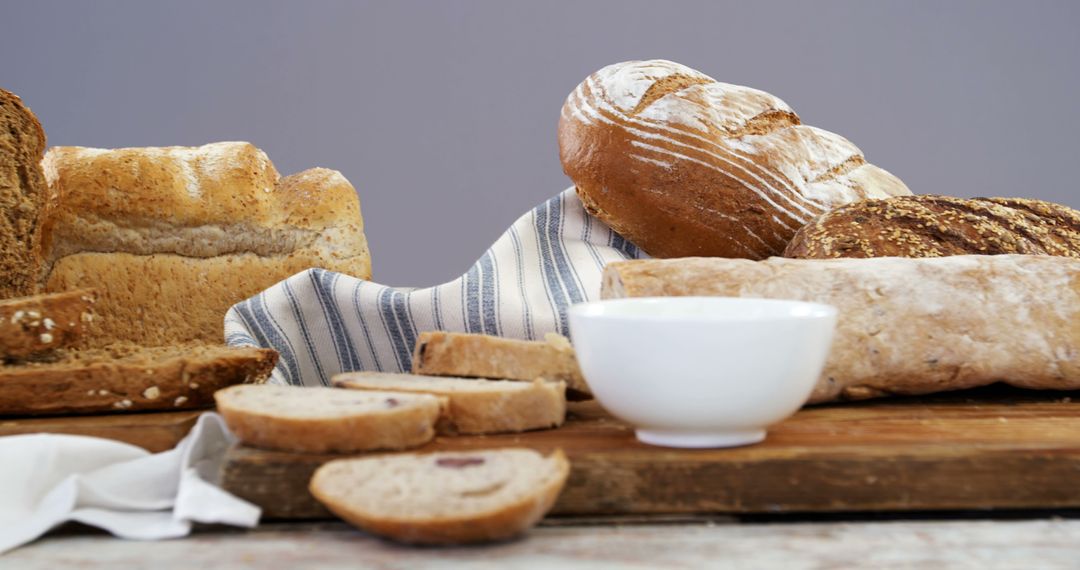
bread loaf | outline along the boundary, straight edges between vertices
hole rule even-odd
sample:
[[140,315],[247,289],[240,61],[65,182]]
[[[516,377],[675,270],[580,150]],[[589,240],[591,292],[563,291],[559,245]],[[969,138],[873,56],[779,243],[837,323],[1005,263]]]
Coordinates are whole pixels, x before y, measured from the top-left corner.
[[441,432],[451,434],[486,434],[509,433],[558,427],[564,422],[566,410],[565,383],[540,380],[529,382],[472,379],[372,372],[355,372],[336,375],[333,379],[334,386],[348,389],[382,391],[395,391],[432,394],[446,399],[448,403],[440,427]]
[[368,532],[404,543],[427,544],[463,544],[504,540],[520,534],[538,522],[553,506],[569,475],[569,463],[560,449],[546,457],[531,449],[508,449],[422,454],[399,454],[368,458],[342,459],[329,462],[316,471],[309,486],[312,495],[330,510],[348,522]]
[[138,148],[110,150],[54,146],[45,157],[44,166],[55,208],[46,220],[44,242],[47,291],[60,291],[76,287],[94,287],[102,292],[91,334],[93,346],[122,339],[157,346],[187,340],[222,343],[224,314],[230,306],[295,273],[314,266],[366,278],[370,277],[370,263],[356,191],[339,172],[316,168],[280,180],[267,156],[249,143],[227,142],[196,147]]
[[1001,255],[910,259],[900,258],[805,260],[774,258],[762,262],[700,258],[616,262],[606,266],[602,289],[603,298],[698,295],[791,299],[835,305],[839,311],[838,326],[829,361],[809,401],[822,402],[839,399],[860,399],[893,394],[921,394],[981,386],[1000,381],[1022,388],[1080,389],[1080,259],[1047,256]]
[[0,299],[31,295],[37,291],[40,267],[40,216],[46,202],[46,185],[40,163],[46,147],[46,136],[40,123],[28,107],[13,93],[0,89]]
[[1013,198],[987,198],[963,199],[944,196],[919,195],[856,202],[825,213],[798,231],[784,252],[785,257],[819,259],[845,257],[932,257],[971,254],[1024,254],[1080,257],[1080,212],[1061,205],[1031,199]]
[[435,436],[435,426],[446,400],[429,394],[415,394],[396,392],[367,392],[317,387],[267,385],[237,386],[219,391],[214,395],[218,411],[241,442],[252,446],[289,451],[321,453],[349,453],[378,450],[399,450],[422,445]]
[[268,349],[209,346],[190,344],[165,347],[144,347],[131,344],[118,343],[104,348],[57,351],[48,361],[36,361],[0,366],[0,415],[24,415],[175,410],[211,407],[215,390],[241,383],[259,383],[268,378],[277,360],[277,352]]
[[25,359],[46,354],[61,348],[69,347],[82,337],[88,324],[93,320],[92,306],[97,294],[91,290],[77,290],[63,293],[37,295],[0,301],[0,361]]
[[840,205],[862,199],[911,194],[898,178],[867,162],[858,148],[839,135],[802,124],[797,114],[783,101],[763,91],[718,82],[702,73],[666,60],[618,62],[591,75],[568,96],[560,117],[558,135],[561,162],[588,210],[653,257],[714,256],[759,259],[780,254],[798,229],[819,214]]
[[532,381],[538,378],[566,382],[570,400],[591,399],[591,393],[580,371],[573,348],[567,338],[550,332],[543,341],[529,341],[476,334],[435,331],[421,332],[417,340],[412,361],[413,374]]

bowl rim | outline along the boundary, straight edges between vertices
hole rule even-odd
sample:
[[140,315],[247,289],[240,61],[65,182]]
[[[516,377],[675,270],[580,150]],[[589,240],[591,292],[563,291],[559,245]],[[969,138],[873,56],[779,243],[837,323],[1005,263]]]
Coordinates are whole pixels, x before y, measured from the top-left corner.
[[[743,322],[771,322],[812,320],[834,318],[838,316],[838,310],[834,305],[793,299],[781,299],[746,297],[716,296],[650,296],[607,299],[577,303],[568,307],[567,314],[579,317],[623,321]],[[696,303],[737,304],[763,304],[767,305],[797,307],[806,310],[805,314],[745,315],[728,315],[709,312],[693,315],[635,314],[604,313],[601,308],[607,306],[629,304],[640,304],[687,303],[692,302]]]

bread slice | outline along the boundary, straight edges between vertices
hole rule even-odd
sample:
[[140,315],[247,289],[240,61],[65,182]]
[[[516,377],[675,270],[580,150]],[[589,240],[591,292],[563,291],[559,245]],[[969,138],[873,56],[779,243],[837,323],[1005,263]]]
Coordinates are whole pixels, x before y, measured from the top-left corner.
[[372,372],[357,372],[336,375],[333,379],[334,386],[352,389],[430,393],[447,398],[448,406],[443,421],[438,425],[440,432],[464,434],[492,434],[552,428],[562,425],[566,414],[565,383],[561,381],[554,382],[538,379],[533,382],[501,381]]
[[569,473],[569,463],[560,449],[546,457],[531,449],[509,448],[498,450],[386,455],[377,457],[331,461],[317,469],[308,487],[314,497],[339,517],[364,530],[399,542],[425,544],[458,544],[502,540],[518,535],[537,523],[551,508],[562,489]]
[[0,361],[6,361],[29,358],[70,346],[82,336],[93,317],[91,309],[96,297],[93,290],[77,290],[62,293],[37,295],[0,301]]
[[213,404],[212,396],[216,390],[235,384],[261,382],[267,379],[277,360],[277,353],[270,349],[199,345],[183,345],[164,347],[144,347],[131,344],[117,344],[97,349],[59,350],[47,362],[39,361],[0,366],[0,415],[33,415],[63,413],[122,412],[150,410],[173,410],[208,407]]
[[41,163],[46,147],[46,136],[40,123],[28,107],[13,93],[0,88],[0,299],[31,295],[37,292],[41,269],[41,220],[47,197],[46,184]]
[[415,347],[412,363],[412,373],[417,374],[529,381],[541,378],[566,382],[569,400],[591,399],[591,391],[582,375],[573,349],[568,339],[560,335],[552,333],[547,334],[544,341],[528,341],[476,334],[428,331],[420,334]]
[[433,439],[444,401],[434,395],[393,392],[362,392],[329,388],[270,385],[236,386],[218,392],[215,396],[219,412],[240,441],[251,446],[289,451],[324,453],[349,453],[378,450],[399,450],[421,445]]

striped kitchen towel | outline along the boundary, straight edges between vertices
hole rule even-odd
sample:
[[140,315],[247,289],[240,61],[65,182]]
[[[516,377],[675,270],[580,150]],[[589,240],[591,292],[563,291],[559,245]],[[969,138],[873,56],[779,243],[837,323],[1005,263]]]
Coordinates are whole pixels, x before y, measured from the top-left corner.
[[364,370],[397,372],[410,370],[412,350],[419,331],[438,330],[488,334],[521,339],[540,339],[548,332],[568,333],[566,310],[569,305],[598,298],[603,266],[610,261],[648,257],[585,210],[572,187],[520,217],[462,277],[441,285],[420,289],[394,288],[320,269],[306,270],[231,308],[225,319],[225,337],[229,345],[269,347],[278,351],[281,358],[270,380],[275,383],[313,386],[328,385],[332,376],[341,372]]

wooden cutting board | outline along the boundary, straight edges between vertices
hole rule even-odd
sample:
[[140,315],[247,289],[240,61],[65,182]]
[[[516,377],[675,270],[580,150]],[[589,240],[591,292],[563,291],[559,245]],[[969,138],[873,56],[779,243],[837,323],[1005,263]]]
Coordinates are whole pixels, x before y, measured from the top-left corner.
[[19,418],[0,418],[0,436],[40,433],[79,435],[108,438],[138,446],[153,452],[165,451],[174,447],[190,430],[203,410],[189,410],[176,412],[121,413],[102,415]]
[[[897,399],[807,408],[771,430],[764,444],[725,450],[683,450],[652,447],[637,442],[630,428],[608,416],[593,403],[573,404],[571,417],[562,429],[501,436],[441,437],[420,450],[427,451],[523,446],[545,451],[561,447],[573,463],[570,478],[552,513],[564,515],[654,515],[658,514],[824,512],[1060,508],[1080,507],[1080,403],[1061,393],[1034,393],[998,388],[927,398]],[[266,518],[320,518],[330,516],[305,489],[313,470],[335,456],[287,453],[236,447],[228,453],[221,475],[225,489],[262,507]]]

